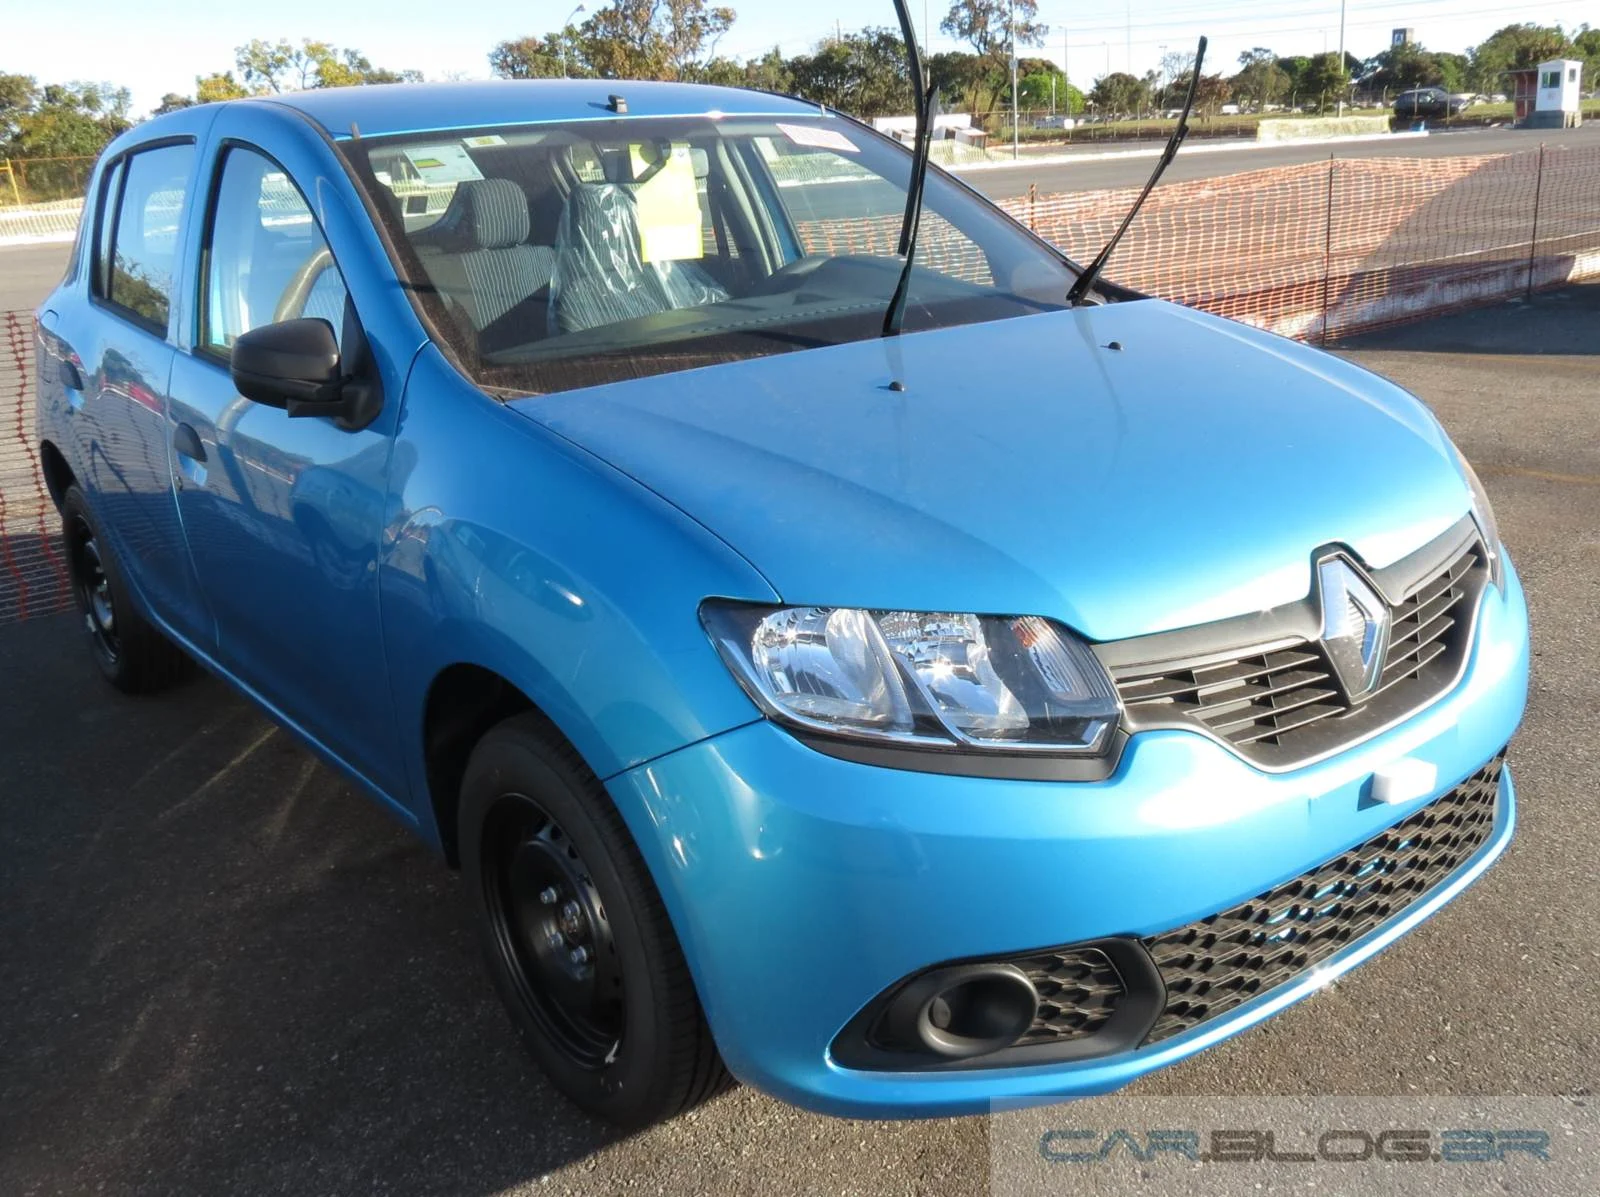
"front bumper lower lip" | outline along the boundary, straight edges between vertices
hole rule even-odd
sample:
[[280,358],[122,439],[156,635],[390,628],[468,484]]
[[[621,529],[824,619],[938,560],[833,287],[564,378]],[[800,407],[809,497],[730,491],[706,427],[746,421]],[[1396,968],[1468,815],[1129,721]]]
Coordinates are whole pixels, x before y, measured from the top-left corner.
[[639,844],[668,908],[724,1060],[740,1079],[803,1107],[843,1116],[905,1117],[987,1112],[999,1101],[1039,1102],[1108,1092],[1264,1020],[1374,955],[1461,892],[1505,849],[1515,822],[1515,787],[1507,767],[1491,835],[1464,864],[1392,919],[1312,970],[1197,1027],[1140,1048],[1101,1058],[954,1072],[871,1071],[843,1066],[828,1050],[840,1032],[869,1003],[900,980],[943,961],[1020,955],[1047,945],[1162,934],[1250,899],[1375,836],[1433,800],[1390,805],[1369,800],[1372,773],[1402,757],[1425,761],[1436,770],[1439,794],[1471,776],[1512,737],[1526,704],[1528,655],[1526,607],[1514,569],[1508,569],[1505,590],[1487,592],[1462,682],[1436,703],[1348,751],[1288,773],[1267,774],[1205,737],[1181,730],[1151,730],[1130,738],[1114,776],[1100,782],[1017,781],[907,772],[837,759],[814,751],[766,721],[751,723],[611,778],[607,785]]

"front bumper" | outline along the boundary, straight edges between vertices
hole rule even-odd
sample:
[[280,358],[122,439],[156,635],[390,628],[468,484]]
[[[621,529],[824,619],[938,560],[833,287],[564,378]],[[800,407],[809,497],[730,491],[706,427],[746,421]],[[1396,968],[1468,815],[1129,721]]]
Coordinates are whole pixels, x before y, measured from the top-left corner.
[[[1515,803],[1510,770],[1503,771],[1493,832],[1473,856],[1395,918],[1292,981],[1179,1035],[1120,1054],[1075,1062],[947,1072],[875,1071],[842,1067],[829,1046],[859,1011],[898,980],[942,961],[1005,955],[1103,937],[1156,935],[1242,902],[1373,837],[1473,774],[1511,738],[1525,705],[1528,663],[1527,612],[1519,580],[1508,564],[1505,592],[1486,592],[1467,669],[1456,688],[1416,716],[1346,752],[1290,773],[1266,774],[1204,736],[1175,729],[1132,737],[1113,776],[1102,782],[1008,781],[905,772],[838,760],[807,748],[768,722],[749,724],[617,776],[608,783],[662,890],[724,1060],[740,1079],[807,1108],[838,1115],[892,1117],[982,1112],[998,1099],[1050,1099],[1105,1093],[1253,1025],[1347,971],[1426,918],[1475,879],[1510,841]],[[1435,767],[1435,791],[1402,806],[1370,802],[1367,784],[1374,770],[1406,757]]]

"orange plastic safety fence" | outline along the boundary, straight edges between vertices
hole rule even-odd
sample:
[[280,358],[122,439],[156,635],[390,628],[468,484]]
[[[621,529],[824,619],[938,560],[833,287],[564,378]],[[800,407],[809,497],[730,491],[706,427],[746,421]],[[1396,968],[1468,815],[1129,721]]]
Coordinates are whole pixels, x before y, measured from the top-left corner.
[[43,485],[33,426],[32,364],[33,360],[32,315],[27,313],[0,312],[0,624],[67,608],[71,601],[58,533],[58,519]]

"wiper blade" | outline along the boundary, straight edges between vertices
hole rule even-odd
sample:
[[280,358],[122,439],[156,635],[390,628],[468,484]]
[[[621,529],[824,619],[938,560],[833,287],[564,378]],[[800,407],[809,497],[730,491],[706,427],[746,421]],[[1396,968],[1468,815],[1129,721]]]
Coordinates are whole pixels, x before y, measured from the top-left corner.
[[906,46],[916,117],[911,175],[907,191],[906,205],[898,245],[898,253],[904,256],[904,263],[883,322],[882,337],[891,337],[900,334],[911,277],[921,214],[923,191],[931,143],[931,111],[933,100],[933,88],[924,72],[914,26],[907,0],[894,0]]
[[1166,145],[1148,182],[1127,213],[1119,227],[1093,261],[1082,272],[1067,293],[1067,302],[1072,305],[1079,303],[1097,281],[1107,262],[1164,172],[1175,156],[1188,131],[1188,119],[1195,101],[1208,39],[1202,35],[1199,41],[1186,99],[1176,126]]

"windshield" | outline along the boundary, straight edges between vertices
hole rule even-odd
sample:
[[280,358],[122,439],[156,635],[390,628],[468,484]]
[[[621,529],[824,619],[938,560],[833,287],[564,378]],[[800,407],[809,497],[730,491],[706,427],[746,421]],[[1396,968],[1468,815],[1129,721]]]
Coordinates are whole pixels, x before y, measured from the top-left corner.
[[[404,280],[417,292],[437,334],[478,384],[518,392],[549,392],[879,336],[902,262],[895,254],[912,159],[903,147],[841,117],[708,117],[624,118],[363,140],[342,145],[390,230]],[[1063,307],[1075,273],[1062,257],[956,182],[931,173],[903,328],[906,332],[999,319]]]

